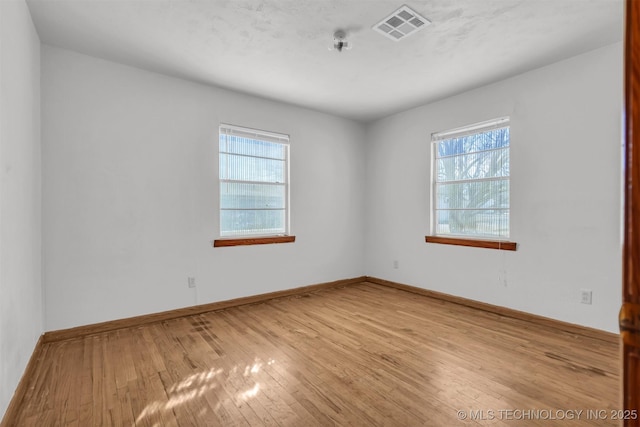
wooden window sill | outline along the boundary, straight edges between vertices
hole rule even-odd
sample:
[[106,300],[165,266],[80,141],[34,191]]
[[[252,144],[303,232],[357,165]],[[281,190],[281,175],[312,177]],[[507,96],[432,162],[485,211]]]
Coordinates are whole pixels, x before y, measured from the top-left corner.
[[218,239],[214,240],[213,246],[217,247],[240,246],[247,245],[274,244],[279,243],[288,243],[295,242],[295,236],[272,236],[270,237],[264,237],[242,238],[232,238]]
[[508,241],[480,240],[482,239],[469,239],[452,237],[432,236],[425,236],[425,241],[428,243],[434,243],[475,247],[503,250],[516,251],[517,247],[517,243]]

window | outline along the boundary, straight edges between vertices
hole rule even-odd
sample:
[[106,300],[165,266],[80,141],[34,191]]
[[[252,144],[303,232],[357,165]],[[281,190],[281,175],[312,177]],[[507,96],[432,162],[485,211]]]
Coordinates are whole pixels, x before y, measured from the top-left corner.
[[509,238],[510,230],[510,137],[509,118],[498,119],[448,131],[432,134],[433,147],[431,232],[433,236],[452,237],[471,239],[505,240]]
[[255,237],[285,236],[289,235],[289,136],[285,135],[222,124],[219,131],[220,222],[220,237],[225,238],[251,238],[252,243],[279,243],[279,241],[256,241]]

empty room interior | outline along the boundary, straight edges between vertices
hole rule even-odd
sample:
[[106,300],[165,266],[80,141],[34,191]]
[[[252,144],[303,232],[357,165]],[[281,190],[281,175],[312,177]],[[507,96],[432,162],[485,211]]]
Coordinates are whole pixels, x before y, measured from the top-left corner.
[[622,185],[624,2],[620,0],[252,0],[220,1],[0,0],[0,415],[3,426],[408,425],[569,425],[617,426],[628,414],[622,413],[620,347],[618,329],[622,276]]

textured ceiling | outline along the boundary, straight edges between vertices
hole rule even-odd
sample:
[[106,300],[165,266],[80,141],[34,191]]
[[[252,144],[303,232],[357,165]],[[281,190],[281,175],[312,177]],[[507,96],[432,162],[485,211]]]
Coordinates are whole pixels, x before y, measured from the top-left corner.
[[[616,0],[409,0],[405,2],[384,0],[173,0],[27,0],[42,42],[137,67],[295,104],[363,121],[367,121],[492,82],[621,40],[623,29],[623,1]],[[430,20],[432,24],[404,40],[395,43],[370,28],[404,3]],[[353,48],[341,53],[329,50],[334,30],[346,29]]]

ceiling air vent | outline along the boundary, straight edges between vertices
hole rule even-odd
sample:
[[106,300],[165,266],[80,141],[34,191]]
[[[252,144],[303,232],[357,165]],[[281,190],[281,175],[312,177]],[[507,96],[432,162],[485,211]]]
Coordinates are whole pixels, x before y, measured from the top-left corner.
[[395,41],[398,41],[411,35],[430,24],[431,22],[417,13],[407,6],[404,5],[393,13],[372,27],[372,28],[385,36]]

